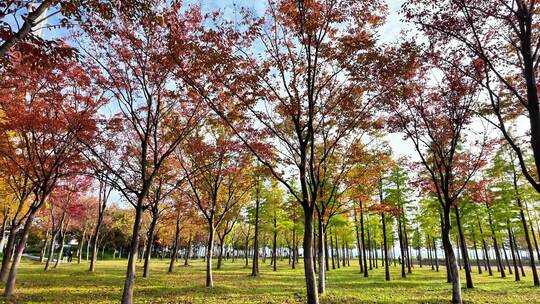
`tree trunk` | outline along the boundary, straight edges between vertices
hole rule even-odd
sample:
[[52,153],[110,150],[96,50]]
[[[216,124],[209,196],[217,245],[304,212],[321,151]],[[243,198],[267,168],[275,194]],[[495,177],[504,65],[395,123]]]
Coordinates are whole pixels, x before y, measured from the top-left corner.
[[[103,214],[102,212],[98,212],[98,217],[95,228],[92,234],[91,239],[92,246],[91,253],[89,270],[90,272],[94,272],[95,270],[97,258],[98,250],[98,238],[101,226],[102,226],[103,218]],[[87,253],[87,258],[88,256],[88,251]]]
[[219,248],[218,251],[218,258],[217,265],[216,269],[221,269],[222,265],[223,258],[224,242],[225,236],[222,237],[224,238],[220,238],[218,233]]
[[435,262],[436,272],[439,272],[439,264],[438,255],[437,251],[436,240],[434,237],[432,241],[433,243],[434,248]]
[[364,270],[363,268],[361,247],[359,232],[358,221],[357,216],[357,212],[355,208],[354,210],[354,214],[355,230],[355,234],[357,246],[358,256],[360,272],[361,274]]
[[477,246],[477,243],[476,238],[474,233],[474,229],[472,229],[473,236],[472,234],[473,240],[473,244],[475,255],[476,262],[477,264],[478,274],[482,274],[482,268],[480,262]]
[[277,271],[277,220],[278,219],[274,218],[274,223],[273,242],[273,271]]
[[209,230],[207,247],[206,258],[206,287],[210,288],[213,287],[212,266],[213,248],[215,229],[213,222],[213,217],[209,223]]
[[180,233],[180,217],[178,212],[177,215],[175,225],[175,234],[172,251],[168,271],[170,273],[172,273],[174,269],[174,265],[177,258],[178,252],[178,248]]
[[526,276],[522,262],[521,255],[516,241],[515,236],[513,233],[512,236],[513,241],[516,251],[516,255],[518,259],[518,263],[521,270],[522,277],[524,277]]
[[[259,215],[260,207],[259,192],[259,188],[257,184],[256,190],[255,223],[254,231],[253,248],[252,269],[251,276],[255,277],[258,275],[259,271]],[[293,262],[293,269],[295,268],[294,261]],[[294,237],[294,229],[293,231],[293,239]],[[246,246],[246,252],[247,248]],[[247,256],[247,251],[246,255]]]
[[141,224],[142,219],[143,207],[142,209],[143,204],[144,196],[140,196],[135,210],[135,216],[133,228],[132,233],[132,237],[129,248],[128,262],[123,292],[121,304],[131,304],[133,299],[133,295],[134,283],[136,271],[136,263],[139,245]]
[[506,277],[506,276],[502,261],[496,236],[494,226],[492,220],[491,212],[488,204],[486,204],[488,212],[488,218],[491,230],[493,242],[494,249],[496,254],[497,264],[501,273],[501,277]]
[[450,220],[450,206],[444,208],[444,219],[442,237],[443,244],[448,260],[449,272],[452,284],[452,304],[462,304],[461,289],[460,280],[458,268],[456,259],[450,238],[451,225]]
[[403,212],[402,214],[403,218],[402,222],[403,228],[403,233],[405,248],[406,257],[407,267],[407,273],[412,273],[411,269],[412,265],[410,256],[411,256],[410,252],[410,248],[408,238],[408,233],[406,223],[405,213]]
[[78,246],[77,255],[77,263],[80,264],[82,259],[82,252],[84,247],[84,243],[86,239],[86,226],[84,230],[83,229],[83,234],[81,238],[80,242]]
[[402,223],[401,216],[397,216],[398,224],[398,236],[400,248],[401,260],[401,277],[405,278],[406,277],[406,273],[405,266],[406,268],[405,256],[404,243],[402,229]]
[[[328,242],[328,235],[325,227],[324,236],[324,249],[325,265],[325,269],[327,272],[330,268],[329,257],[329,252],[328,247],[329,249]],[[325,276],[326,278],[326,275]]]
[[509,240],[509,244],[513,262],[514,270],[515,281],[520,281],[520,279],[518,267],[516,259],[515,251],[515,247],[513,243],[513,241],[511,229],[508,224],[510,223],[507,220],[507,228]]
[[60,248],[59,247],[58,257],[56,262],[54,266],[54,268],[57,268],[62,261],[63,257],[65,237],[66,233],[66,227],[63,228],[63,221],[61,221],[60,228],[60,235],[59,233],[60,238],[59,242]]
[[336,256],[337,268],[340,269],[341,267],[340,261],[341,263],[339,250],[338,237],[337,235],[338,234],[334,235],[335,245]]
[[313,232],[314,210],[310,207],[304,206],[304,238],[303,242],[304,254],[304,269],[306,285],[307,303],[310,304],[319,304],[316,279],[314,270],[313,255]]
[[188,243],[186,249],[184,262],[184,266],[189,266],[189,259],[191,255],[192,241],[192,235],[190,231],[190,233]]
[[[293,249],[292,256],[292,263],[291,268],[294,269],[296,268],[297,254],[297,249],[296,230],[293,226],[293,229],[292,234],[293,232],[292,240],[293,246],[292,251]],[[257,253],[258,255],[258,252]]]
[[381,214],[382,227],[383,233],[383,246],[385,270],[385,279],[386,281],[390,281],[390,273],[388,256],[387,241],[386,224],[385,215],[383,211]]
[[489,276],[492,276],[493,274],[490,262],[488,251],[487,244],[484,237],[483,232],[482,226],[479,218],[477,217],[478,224],[481,238],[484,254],[485,264],[489,274]]
[[0,282],[5,282],[7,278],[9,271],[10,267],[10,263],[15,246],[16,231],[19,227],[18,226],[14,226],[15,220],[12,220],[12,224],[10,227],[10,231],[8,236],[8,240],[5,248],[4,249],[1,269],[0,272]]
[[58,234],[58,230],[54,231],[54,227],[53,229],[53,232],[49,246],[49,252],[46,263],[44,269],[46,272],[49,268],[51,263],[54,256],[54,244],[57,238]]
[[326,237],[326,232],[323,223],[323,218],[319,215],[318,236],[318,261],[319,265],[318,280],[318,290],[319,294],[324,294],[326,291],[326,254],[325,249],[327,245],[325,241]]
[[[46,233],[44,243],[40,251],[40,263],[43,263],[44,261],[45,256],[49,242],[49,234],[50,232],[48,228],[46,231]],[[1,240],[0,243],[1,245]]]
[[153,247],[153,243],[155,235],[155,230],[157,223],[158,218],[157,211],[152,210],[153,215],[150,224],[148,232],[146,245],[144,259],[143,273],[143,277],[145,278],[149,276],[149,271],[151,258]]
[[43,199],[38,206],[32,208],[25,222],[25,224],[21,233],[21,236],[16,248],[15,252],[13,256],[13,260],[7,280],[4,295],[7,297],[11,297],[14,291],[17,271],[28,237],[30,229],[33,223],[34,218],[36,213],[43,205],[45,200]]
[[455,208],[454,206],[454,211],[456,218],[456,222],[459,234],[461,249],[463,258],[466,277],[466,287],[470,289],[471,288],[473,288],[473,283],[471,274],[471,270],[467,249],[465,238],[462,229],[459,211],[459,209],[457,205]]
[[366,254],[365,234],[364,229],[364,220],[362,204],[363,203],[359,202],[360,206],[360,225],[361,229],[362,249],[363,262],[364,268],[363,266],[364,273],[364,277],[368,277],[367,257]]
[[335,262],[335,254],[334,250],[335,250],[333,239],[333,235],[331,229],[330,231],[330,237],[331,249],[332,269],[336,269]]

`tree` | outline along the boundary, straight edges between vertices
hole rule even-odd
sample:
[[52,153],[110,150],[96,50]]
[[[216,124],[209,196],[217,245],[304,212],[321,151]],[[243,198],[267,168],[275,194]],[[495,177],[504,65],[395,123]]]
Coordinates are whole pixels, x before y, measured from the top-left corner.
[[[451,223],[450,212],[456,205],[460,196],[471,178],[484,164],[486,153],[486,141],[468,141],[464,134],[465,130],[472,132],[467,126],[471,121],[475,111],[475,102],[477,98],[477,87],[475,83],[462,77],[456,68],[443,62],[439,61],[428,52],[426,57],[415,57],[415,51],[410,52],[411,56],[404,56],[402,48],[399,52],[402,59],[409,60],[408,66],[405,60],[399,63],[405,70],[420,59],[426,64],[407,76],[412,76],[407,83],[415,83],[411,86],[403,86],[394,93],[393,100],[389,105],[393,118],[391,122],[396,129],[404,133],[406,138],[412,141],[414,147],[420,158],[420,164],[427,173],[430,181],[424,188],[433,190],[442,208],[442,236],[443,244],[449,265],[449,273],[452,283],[452,303],[462,303],[460,280],[455,256],[450,239]],[[467,150],[468,145],[472,147]]]
[[[108,19],[96,16],[90,21],[94,26],[85,29],[83,50],[90,68],[95,76],[94,80],[110,99],[115,111],[113,117],[104,117],[100,134],[109,135],[108,129],[114,130],[115,137],[100,138],[99,141],[83,141],[89,159],[106,169],[106,174],[112,186],[134,207],[135,215],[126,276],[122,298],[122,303],[132,303],[136,261],[139,244],[143,212],[150,207],[147,200],[147,196],[165,162],[196,126],[200,124],[205,112],[200,100],[189,94],[182,81],[174,77],[175,63],[170,54],[167,39],[171,25],[164,22],[165,19],[175,25],[193,29],[184,32],[183,39],[187,39],[193,32],[199,19],[188,11],[181,12],[178,6],[161,1],[141,1],[143,9],[132,14],[128,11],[124,11],[122,6],[114,7],[114,18]],[[114,144],[113,148],[120,152],[113,159],[108,158],[107,150],[101,149],[103,140]]]
[[[483,88],[488,94],[488,114],[495,118],[489,121],[498,128],[517,156],[522,173],[535,189],[540,190],[538,175],[540,168],[540,113],[537,88],[538,80],[536,76],[538,65],[539,38],[534,34],[538,24],[538,3],[532,0],[512,1],[465,1],[447,0],[443,1],[421,0],[411,0],[405,6],[405,12],[409,20],[418,24],[425,35],[429,36],[432,44],[436,47],[443,45],[452,47],[452,53],[475,62],[477,68],[473,71],[454,64],[462,73]],[[530,124],[529,133],[530,147],[523,146],[509,128],[510,122],[519,116],[527,117]],[[528,151],[532,152],[535,161],[532,167],[526,163],[525,156]],[[451,62],[445,53],[442,59]]]
[[[190,200],[199,210],[207,225],[208,233],[206,252],[206,287],[213,287],[212,266],[213,247],[216,230],[222,222],[234,208],[247,202],[252,186],[250,171],[251,161],[243,144],[233,138],[231,131],[218,120],[208,117],[208,122],[195,133],[191,135],[182,152],[185,156],[181,163],[186,174],[188,184],[191,189]],[[196,172],[191,174],[188,172]]]
[[23,215],[14,222],[20,225],[24,223],[6,283],[5,295],[10,297],[13,293],[17,269],[23,252],[30,228],[37,213],[44,205],[49,195],[54,189],[59,179],[83,171],[85,164],[79,152],[82,148],[77,139],[89,140],[95,135],[96,113],[103,100],[94,98],[96,91],[90,84],[89,77],[74,60],[72,49],[60,43],[48,57],[36,57],[24,54],[2,71],[2,93],[4,97],[0,102],[0,106],[4,118],[0,124],[1,144],[0,153],[3,160],[10,164],[9,168],[16,170],[17,187],[21,204],[28,201]]
[[[209,105],[234,131],[256,157],[260,163],[268,168],[273,176],[282,183],[297,200],[304,210],[304,266],[306,281],[307,302],[311,304],[318,303],[318,294],[313,262],[313,233],[315,207],[319,200],[319,192],[323,181],[320,175],[330,154],[337,145],[353,142],[349,138],[356,136],[355,131],[371,114],[371,110],[377,96],[373,91],[373,77],[377,58],[375,45],[377,28],[383,23],[384,5],[379,1],[311,1],[282,0],[268,2],[266,18],[257,19],[247,12],[244,19],[246,31],[238,33],[236,25],[219,26],[207,35],[202,35],[199,42],[190,46],[199,54],[196,58],[206,58],[200,67],[204,72],[198,81],[190,83]],[[280,172],[280,166],[291,168],[300,191],[295,191],[291,181]],[[229,104],[212,97],[218,95],[228,95],[236,97]],[[267,137],[266,145],[260,145],[261,134]],[[275,148],[271,156],[267,152],[267,144]],[[185,68],[181,74],[191,74]]]

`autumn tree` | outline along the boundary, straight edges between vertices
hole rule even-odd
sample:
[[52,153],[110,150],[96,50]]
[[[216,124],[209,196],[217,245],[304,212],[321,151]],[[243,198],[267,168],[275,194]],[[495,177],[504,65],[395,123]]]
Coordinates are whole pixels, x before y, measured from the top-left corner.
[[[198,81],[191,83],[193,87],[249,148],[261,164],[267,167],[275,178],[287,188],[304,210],[304,265],[308,303],[319,303],[312,249],[315,205],[319,202],[319,193],[323,181],[321,174],[331,152],[341,143],[352,142],[350,138],[356,136],[355,131],[370,112],[378,96],[372,91],[376,57],[376,31],[383,21],[385,6],[379,1],[309,1],[281,0],[268,2],[265,18],[259,19],[246,11],[243,26],[238,27],[232,23],[219,26],[207,35],[203,35],[192,46],[205,60],[201,67],[205,71]],[[272,137],[265,142],[273,146],[274,153],[268,154],[267,148],[260,145],[261,134]],[[229,104],[214,98],[220,91],[235,98]],[[294,176],[293,180],[286,178],[279,166],[289,167]],[[298,192],[292,186],[292,180],[300,187]],[[252,121],[238,120],[239,116]],[[237,28],[246,29],[238,34]],[[190,73],[185,68],[181,74]],[[172,49],[177,44],[173,40]]]
[[[427,172],[429,179],[427,187],[432,189],[440,203],[443,211],[442,224],[442,239],[449,266],[449,274],[452,281],[452,303],[462,303],[460,281],[456,258],[450,239],[451,223],[450,211],[457,205],[460,196],[471,178],[484,163],[485,155],[485,140],[468,140],[464,133],[468,132],[475,133],[469,126],[475,113],[475,103],[477,99],[477,86],[474,82],[462,77],[456,68],[436,59],[428,52],[426,57],[421,57],[425,64],[417,69],[406,82],[413,85],[404,85],[396,92],[393,101],[389,105],[389,109],[393,116],[391,123],[399,131],[404,133],[406,138],[412,142],[419,157],[422,168]],[[410,57],[399,55],[414,65],[417,59],[414,54]],[[468,281],[468,287],[472,287],[472,281]]]
[[[177,5],[157,0],[148,0],[141,4],[142,8],[133,13],[123,10],[121,6],[114,8],[114,19],[100,18],[98,14],[92,21],[92,27],[84,27],[84,32],[80,40],[88,68],[95,73],[94,80],[104,92],[104,96],[110,100],[111,117],[104,117],[100,132],[105,135],[112,132],[105,132],[111,128],[115,130],[113,139],[101,137],[98,141],[84,141],[88,158],[103,167],[111,184],[134,208],[135,213],[122,303],[132,303],[136,261],[138,252],[143,211],[150,207],[147,197],[163,165],[191,131],[199,124],[204,113],[202,105],[186,88],[183,82],[174,76],[177,61],[172,60],[167,43],[167,38],[172,24],[185,29],[183,39],[189,39],[199,19],[188,11],[181,11]],[[118,153],[111,160],[104,154],[106,150],[100,149],[102,141],[114,142]],[[196,64],[186,60],[184,64]]]
[[[26,204],[25,210],[15,223],[23,226],[21,230],[6,285],[5,294],[10,297],[13,293],[17,269],[23,252],[30,228],[37,213],[44,205],[59,179],[84,170],[85,164],[79,152],[81,148],[78,139],[90,140],[95,134],[95,119],[97,110],[101,104],[100,100],[95,98],[96,89],[90,85],[89,77],[74,59],[72,49],[60,43],[45,57],[28,55],[26,49],[6,68],[2,70],[2,93],[4,97],[0,103],[1,110],[4,118],[0,124],[1,144],[0,152],[2,159],[18,172],[16,177],[20,196],[19,202]],[[24,186],[27,181],[31,188]]]
[[247,202],[253,186],[250,172],[251,160],[244,145],[233,137],[232,131],[215,116],[213,120],[209,118],[207,123],[190,136],[188,142],[183,146],[181,164],[184,169],[191,192],[189,195],[190,201],[199,212],[206,221],[208,232],[206,247],[206,287],[213,287],[212,265],[213,249],[216,231],[234,208]]

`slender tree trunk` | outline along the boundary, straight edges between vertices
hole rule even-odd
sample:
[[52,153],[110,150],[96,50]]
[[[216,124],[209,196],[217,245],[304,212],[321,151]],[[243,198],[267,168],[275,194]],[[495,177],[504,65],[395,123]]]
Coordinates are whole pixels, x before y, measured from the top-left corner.
[[153,209],[152,214],[152,218],[148,232],[144,260],[143,273],[143,277],[145,278],[149,276],[149,272],[151,256],[152,255],[153,245],[155,234],[155,230],[157,223],[158,218],[157,209]]
[[516,255],[518,259],[518,263],[521,271],[522,277],[524,277],[526,276],[523,265],[519,248],[518,247],[514,234],[512,234],[512,237],[513,241],[516,251]]
[[450,222],[450,206],[449,206],[444,209],[444,218],[443,231],[442,235],[443,243],[448,260],[449,271],[452,283],[452,304],[462,304],[461,289],[460,280],[458,268],[456,259],[450,238],[451,225]]
[[213,222],[213,217],[209,223],[209,230],[207,247],[206,258],[206,287],[210,288],[213,287],[212,265],[213,249],[214,238],[215,230]]
[[408,233],[406,223],[405,213],[402,214],[403,218],[402,224],[403,226],[403,233],[405,248],[406,257],[407,267],[407,273],[412,273],[411,269],[412,265],[411,259],[410,256],[410,248],[408,238]]
[[55,230],[53,227],[53,232],[49,246],[49,252],[46,263],[44,269],[46,271],[48,270],[52,261],[54,257],[54,244],[58,236],[58,229]]
[[20,226],[15,225],[16,221],[12,219],[12,224],[10,227],[10,231],[8,235],[8,240],[5,248],[3,253],[2,264],[0,272],[0,282],[5,282],[7,278],[9,271],[10,267],[10,263],[15,246],[16,231]]
[[326,237],[326,232],[323,223],[323,219],[319,215],[318,236],[318,261],[319,265],[318,280],[318,290],[319,294],[324,294],[326,291],[326,254],[325,250],[327,245],[325,241]]
[[186,249],[184,260],[184,266],[189,266],[189,260],[191,256],[192,244],[192,235],[190,231],[188,242]]
[[57,268],[62,261],[63,255],[64,250],[63,249],[65,241],[66,227],[63,227],[64,223],[64,213],[63,218],[60,224],[59,244],[60,246],[56,263],[55,262],[54,268]]
[[331,230],[330,232],[330,237],[331,249],[332,269],[336,269],[335,262],[335,249],[333,239],[333,234]]
[[[45,256],[49,242],[49,234],[50,232],[48,228],[46,231],[45,239],[42,247],[40,251],[40,263],[43,263],[44,261]],[[1,240],[0,243],[1,245]]]
[[507,221],[507,228],[509,239],[509,244],[512,258],[513,262],[514,270],[515,281],[520,281],[520,279],[518,267],[516,259],[515,251],[515,247],[513,243],[512,233],[511,229],[508,224],[509,224],[508,219]]
[[[98,248],[98,239],[103,220],[103,216],[102,212],[98,212],[98,218],[91,237],[91,247],[92,245],[91,251],[90,260],[89,271],[94,273],[95,269],[97,260]],[[87,261],[88,259],[88,245],[87,247]]]
[[471,288],[473,288],[473,284],[470,265],[465,238],[462,230],[461,221],[458,206],[454,207],[454,211],[456,218],[456,222],[458,229],[459,235],[462,254],[463,258],[466,277],[466,287],[470,289]]
[[388,256],[387,241],[386,224],[385,215],[383,211],[381,214],[382,227],[383,233],[383,246],[385,270],[385,279],[386,281],[390,281],[390,273]]
[[363,273],[364,269],[363,268],[362,257],[362,253],[361,249],[362,247],[360,241],[358,222],[357,215],[357,211],[358,210],[354,209],[354,214],[355,230],[355,234],[357,247],[360,273]]
[[488,249],[487,244],[484,237],[483,232],[483,231],[480,219],[479,219],[477,215],[477,220],[479,228],[480,234],[481,239],[484,253],[485,264],[489,274],[489,276],[492,276],[493,274],[490,262]]
[[493,242],[494,249],[496,254],[497,264],[501,273],[501,277],[506,277],[506,276],[501,257],[497,240],[493,223],[490,209],[488,204],[486,204],[488,211],[488,218],[491,230]]
[[21,230],[20,239],[15,249],[13,257],[13,261],[11,265],[9,274],[7,280],[4,295],[7,297],[11,297],[13,294],[15,286],[17,270],[27,241],[31,226],[32,226],[36,212],[43,206],[45,200],[43,199],[38,206],[32,208],[26,220],[22,232]]
[[140,196],[138,199],[137,205],[135,209],[135,216],[132,234],[132,237],[129,248],[128,262],[125,281],[124,286],[122,298],[122,304],[131,304],[133,299],[133,295],[134,283],[136,271],[136,263],[140,239],[141,221],[142,221],[143,205],[144,196]]
[[477,243],[474,232],[474,229],[472,229],[473,237],[473,244],[475,255],[476,262],[477,264],[478,274],[482,274],[482,269],[480,261],[477,247]]
[[364,277],[368,277],[367,257],[366,254],[365,234],[364,229],[364,220],[362,204],[363,203],[359,202],[360,208],[360,223],[361,231],[362,247],[363,265],[364,265],[363,269]]
[[219,245],[218,252],[218,259],[216,269],[221,269],[223,260],[224,250],[224,241],[225,237],[221,238],[218,236]]
[[274,218],[274,223],[273,242],[273,250],[272,248],[273,254],[273,271],[277,271],[277,220],[278,219]]
[[319,304],[317,287],[316,278],[314,270],[313,255],[313,248],[314,214],[314,210],[310,207],[304,206],[304,238],[303,242],[304,254],[304,268],[306,284],[307,302],[309,304]]
[[439,264],[438,255],[437,251],[438,252],[436,244],[436,240],[434,237],[432,241],[433,243],[435,259],[436,272],[439,272]]
[[406,277],[406,273],[405,266],[406,268],[405,254],[404,243],[402,229],[402,223],[401,216],[397,216],[398,224],[398,236],[400,248],[401,260],[401,277],[405,278]]
[[[329,267],[329,253],[328,246],[329,248],[328,241],[328,235],[325,227],[324,236],[324,249],[325,265],[325,269],[327,272],[330,268]],[[326,273],[325,276],[326,278]]]
[[82,260],[82,252],[84,247],[84,243],[86,239],[86,234],[87,230],[86,226],[83,231],[83,235],[82,236],[80,242],[78,246],[77,255],[77,263],[80,264]]
[[178,255],[178,249],[180,233],[180,216],[178,211],[176,218],[175,225],[175,233],[172,251],[169,265],[168,272],[171,273],[174,271],[174,265]]
[[[296,232],[296,230],[293,226],[293,230],[292,232],[293,234],[292,239],[293,246],[292,251],[293,249],[292,256],[292,263],[291,268],[294,269],[296,268],[296,264],[297,256],[296,257],[297,249]],[[258,255],[258,252],[257,253]]]
[[[256,201],[254,230],[253,249],[252,269],[251,276],[257,277],[256,276],[258,275],[259,271],[259,213],[260,209],[259,190],[258,185],[256,188]],[[293,270],[294,268],[294,260],[293,262]],[[246,255],[247,257],[247,253],[246,251]],[[246,249],[247,251],[247,246]],[[293,233],[294,234],[294,230]],[[294,235],[293,236],[294,239]]]
[[335,242],[336,260],[337,268],[340,269],[341,267],[341,263],[339,250],[338,237],[336,233],[334,237]]

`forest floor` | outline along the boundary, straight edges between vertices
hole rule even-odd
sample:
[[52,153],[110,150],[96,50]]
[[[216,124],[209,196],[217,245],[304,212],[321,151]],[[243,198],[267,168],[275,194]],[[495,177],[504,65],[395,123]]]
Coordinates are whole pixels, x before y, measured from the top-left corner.
[[[257,278],[250,277],[250,268],[244,268],[244,261],[225,262],[223,269],[214,271],[214,288],[204,288],[205,280],[204,264],[202,260],[194,261],[190,267],[176,266],[173,274],[167,274],[168,260],[152,260],[150,278],[142,278],[142,264],[137,265],[137,275],[134,296],[135,303],[203,303],[207,304],[246,303],[304,303],[304,280],[302,267],[292,270],[285,260],[278,263],[278,271],[274,273],[268,262],[260,265],[261,275]],[[3,303],[118,303],[121,295],[127,260],[98,261],[96,273],[88,273],[86,263],[66,265],[62,265],[45,273],[39,263],[26,260],[21,265],[17,280],[16,296],[10,300],[2,299]],[[364,278],[359,272],[356,260],[353,266],[329,271],[327,282],[328,293],[321,297],[321,304],[340,303],[448,303],[451,286],[445,282],[445,269],[436,272],[425,266],[421,268],[417,265],[406,279],[400,278],[400,267],[391,267],[392,280],[388,282],[384,281],[384,268],[372,269],[369,278]],[[514,282],[513,276],[502,279],[497,272],[492,278],[486,274],[479,275],[475,273],[473,277],[475,288],[471,290],[463,289],[464,303],[540,303],[540,288],[533,287],[530,273],[520,282]]]

